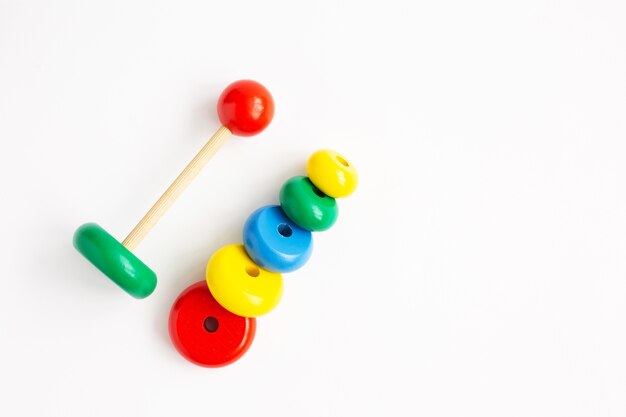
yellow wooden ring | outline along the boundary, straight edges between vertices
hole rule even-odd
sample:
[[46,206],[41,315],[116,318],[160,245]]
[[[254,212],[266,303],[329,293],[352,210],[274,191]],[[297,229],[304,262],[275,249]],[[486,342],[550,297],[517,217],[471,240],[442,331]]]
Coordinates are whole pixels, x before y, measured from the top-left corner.
[[281,299],[283,290],[282,274],[269,271],[260,267],[252,261],[241,244],[231,244],[223,247],[213,254],[208,263],[206,273],[206,280],[211,293],[221,306],[237,315],[245,317],[257,317],[265,314],[274,309]]
[[358,184],[358,173],[352,164],[344,157],[335,151],[329,150],[321,150],[316,152],[309,158],[306,169],[309,178],[314,185],[325,194],[331,197],[336,198],[346,197],[353,193]]

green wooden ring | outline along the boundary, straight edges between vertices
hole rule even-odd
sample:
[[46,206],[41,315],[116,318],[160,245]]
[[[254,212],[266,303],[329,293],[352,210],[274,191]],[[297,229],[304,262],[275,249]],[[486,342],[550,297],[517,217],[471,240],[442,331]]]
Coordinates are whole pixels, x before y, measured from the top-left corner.
[[311,231],[323,231],[328,229],[336,222],[338,215],[338,207],[335,199],[322,193],[308,178],[303,176],[296,176],[288,180],[280,190],[279,199],[283,210],[290,219],[304,229]]
[[133,297],[141,299],[147,297],[154,291],[157,281],[156,274],[131,252],[97,224],[93,223],[88,223],[79,227],[74,234],[73,243],[75,248],[88,260],[116,284]]

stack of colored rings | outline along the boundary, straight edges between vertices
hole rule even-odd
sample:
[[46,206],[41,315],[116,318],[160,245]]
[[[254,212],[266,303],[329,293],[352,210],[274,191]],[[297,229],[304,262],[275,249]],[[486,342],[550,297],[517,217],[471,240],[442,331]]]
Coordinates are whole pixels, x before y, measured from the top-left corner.
[[338,216],[338,207],[335,199],[349,196],[357,187],[358,175],[352,164],[339,154],[330,150],[322,150],[314,153],[309,159],[307,165],[308,177],[300,176],[289,179],[280,190],[280,204],[259,208],[246,221],[243,232],[243,244],[233,244],[222,247],[209,260],[206,271],[206,283],[202,281],[192,285],[182,292],[172,306],[169,319],[169,331],[172,342],[181,355],[193,363],[207,367],[225,366],[239,359],[250,347],[256,331],[256,317],[266,314],[276,307],[282,297],[283,289],[282,273],[293,271],[303,266],[311,256],[313,244],[312,232],[327,230],[334,224]]

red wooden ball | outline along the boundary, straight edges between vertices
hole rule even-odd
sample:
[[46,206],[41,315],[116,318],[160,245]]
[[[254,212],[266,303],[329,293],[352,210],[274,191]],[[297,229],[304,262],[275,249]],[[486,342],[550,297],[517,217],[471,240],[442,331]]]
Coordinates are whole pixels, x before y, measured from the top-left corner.
[[206,367],[219,367],[227,365],[239,359],[249,348],[254,338],[256,329],[256,320],[235,315],[222,307],[214,298],[208,288],[205,280],[191,285],[181,293],[172,306],[169,318],[169,332],[171,340],[180,354],[194,364]]
[[273,118],[274,112],[274,101],[269,91],[262,85],[256,81],[248,80],[239,80],[227,86],[218,99],[217,109],[219,118],[223,126],[229,129],[234,135],[243,136],[251,136],[259,133],[267,127]]

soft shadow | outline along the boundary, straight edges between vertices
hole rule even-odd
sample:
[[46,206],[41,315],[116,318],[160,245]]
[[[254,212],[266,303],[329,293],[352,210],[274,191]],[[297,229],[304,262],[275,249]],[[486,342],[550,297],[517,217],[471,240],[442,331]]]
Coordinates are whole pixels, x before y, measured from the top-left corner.
[[241,238],[240,233],[243,220],[239,222],[235,221],[230,222],[227,227],[221,227],[219,231],[214,234],[212,239],[198,247],[187,250],[178,265],[180,272],[175,272],[176,276],[165,277],[159,281],[160,298],[166,300],[165,305],[158,309],[158,313],[155,318],[155,330],[159,337],[174,350],[170,340],[168,326],[169,314],[172,306],[178,296],[188,287],[196,282],[205,280],[205,272],[207,263],[215,251],[226,245],[236,243],[241,243]]

